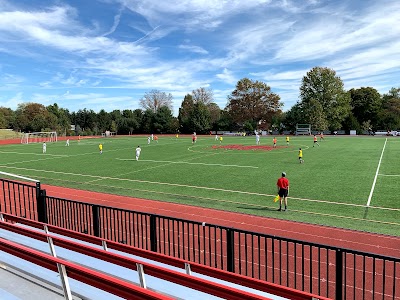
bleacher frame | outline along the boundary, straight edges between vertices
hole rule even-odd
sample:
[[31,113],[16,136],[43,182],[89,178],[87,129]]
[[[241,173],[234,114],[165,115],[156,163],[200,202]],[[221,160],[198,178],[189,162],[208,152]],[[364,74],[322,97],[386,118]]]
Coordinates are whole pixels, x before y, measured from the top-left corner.
[[295,135],[311,135],[311,125],[309,124],[296,124],[296,128]]
[[[0,212],[0,228],[21,235],[44,242],[48,242],[51,250],[56,246],[140,272],[139,277],[144,278],[145,274],[222,298],[235,300],[248,299],[270,299],[262,296],[192,275],[194,272],[268,293],[294,300],[315,299],[327,300],[327,298],[260,280],[194,263],[126,245],[54,226]],[[66,260],[39,251],[4,239],[0,239],[0,250],[54,271],[59,271],[63,286],[69,286],[67,275],[72,278],[127,299],[172,299],[169,297],[146,289],[145,279],[141,280],[141,287],[112,276]],[[115,250],[186,270],[186,274],[129,257],[117,253],[109,252],[109,248]],[[71,291],[64,289],[66,299],[70,299]],[[43,232],[17,225],[21,224],[31,227],[44,230]],[[103,249],[85,244],[101,245]],[[66,237],[74,239],[69,241]]]

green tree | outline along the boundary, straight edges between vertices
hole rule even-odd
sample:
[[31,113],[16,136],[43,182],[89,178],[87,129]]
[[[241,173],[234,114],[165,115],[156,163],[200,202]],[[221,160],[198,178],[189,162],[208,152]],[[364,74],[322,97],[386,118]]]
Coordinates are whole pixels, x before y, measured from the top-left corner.
[[71,126],[71,120],[69,111],[66,109],[60,108],[57,103],[52,104],[54,105],[50,105],[46,107],[47,111],[52,114],[56,117],[56,131],[57,131],[62,134],[66,135],[70,130]]
[[154,116],[153,124],[154,132],[157,133],[168,133],[172,132],[171,128],[170,127],[172,124],[173,116],[172,112],[168,107],[164,106],[159,108],[157,112]]
[[140,99],[140,103],[141,107],[145,110],[150,110],[154,113],[156,113],[161,107],[165,106],[172,110],[172,102],[173,98],[171,94],[170,93],[168,94],[164,92],[162,92],[158,90],[152,90],[149,92],[145,93],[145,95]]
[[221,117],[221,110],[217,104],[215,103],[209,103],[207,106],[208,109],[210,113],[210,119],[211,129],[214,130],[218,130],[218,123]]
[[149,134],[154,132],[154,128],[153,124],[155,116],[155,114],[152,109],[148,109],[144,111],[144,112],[141,124],[141,128],[142,132]]
[[178,118],[180,126],[180,130],[182,133],[186,133],[193,132],[193,130],[190,125],[192,125],[190,120],[192,112],[194,108],[194,104],[193,97],[191,94],[186,94],[179,110]]
[[16,112],[16,128],[22,131],[27,132],[35,132],[45,130],[45,129],[56,130],[57,120],[56,116],[53,114],[48,112],[45,106],[41,104],[35,103],[23,103],[18,105]]
[[230,114],[225,110],[221,110],[221,112],[219,120],[217,122],[217,128],[214,130],[224,131],[228,131],[237,129],[236,127],[235,129],[235,124]]
[[382,108],[382,100],[381,96],[377,90],[371,87],[364,87],[357,89],[352,89],[349,91],[351,99],[351,105],[353,114],[356,118],[359,124],[361,124],[366,121],[370,120],[373,128],[375,128],[378,122],[378,116]]
[[328,122],[321,103],[315,99],[311,99],[305,103],[304,104],[303,109],[305,113],[305,123],[310,124],[312,129],[318,131],[323,131],[327,129],[328,129]]
[[120,117],[116,120],[117,126],[117,130],[119,134],[131,134],[134,132],[139,132],[141,117],[138,121],[137,115],[134,111],[126,109],[127,110],[123,110],[121,117]]
[[143,120],[144,116],[144,111],[140,109],[135,109],[133,112],[134,119],[135,119],[138,124],[138,126],[135,132],[143,132],[142,127]]
[[296,124],[307,124],[309,120],[306,120],[306,116],[301,103],[297,102],[294,106],[292,106],[290,110],[285,113],[285,117],[283,121],[284,126],[289,130],[293,132],[294,132],[296,128]]
[[210,122],[211,118],[210,113],[207,106],[203,103],[199,102],[194,104],[193,109],[190,114],[189,128],[190,132],[204,133],[208,133],[211,128],[211,124]]
[[361,126],[357,119],[353,114],[353,112],[350,112],[343,122],[343,126],[342,128],[348,132],[351,130],[356,130],[358,134],[359,133],[362,133],[362,130],[368,130],[368,129],[370,126],[369,120],[367,121],[366,122],[368,123],[366,128],[362,128],[365,127],[365,123],[364,121],[364,126]]
[[228,97],[228,103],[226,109],[230,114],[235,122],[241,127],[247,121],[253,124],[257,124],[261,121],[269,126],[274,115],[281,112],[282,103],[280,102],[280,98],[277,94],[273,93],[268,85],[259,81],[253,81],[247,78],[243,78],[238,82],[234,91]]
[[380,129],[393,130],[400,130],[400,88],[392,88],[388,93],[383,95],[382,100],[382,109],[379,116],[379,125]]
[[97,123],[98,129],[100,132],[104,132],[108,130],[111,130],[112,119],[109,113],[108,113],[103,109],[101,109],[97,115]]
[[15,113],[12,109],[4,107],[0,107],[0,128],[8,129],[12,129],[14,125],[15,119]]
[[300,89],[300,97],[303,108],[310,108],[313,106],[309,103],[314,100],[319,102],[322,107],[322,113],[325,115],[320,117],[327,120],[329,128],[333,130],[341,128],[343,120],[347,117],[350,111],[350,96],[344,89],[343,81],[337,76],[335,71],[331,69],[322,67],[314,67],[303,77]]

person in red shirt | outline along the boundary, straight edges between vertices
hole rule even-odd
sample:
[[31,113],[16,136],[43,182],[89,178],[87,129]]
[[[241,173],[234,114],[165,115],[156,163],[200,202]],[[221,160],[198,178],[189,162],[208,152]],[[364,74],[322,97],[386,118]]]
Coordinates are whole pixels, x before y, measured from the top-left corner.
[[282,202],[284,201],[285,208],[284,211],[287,211],[287,197],[289,193],[289,182],[287,178],[286,177],[286,173],[284,172],[282,172],[282,176],[278,179],[277,184],[279,198],[280,202],[280,206],[278,210],[278,211],[282,211]]
[[314,147],[316,143],[319,147],[320,145],[317,140],[317,136],[315,134],[313,139],[314,143],[313,146]]
[[273,139],[273,148],[276,148],[277,140],[275,136]]

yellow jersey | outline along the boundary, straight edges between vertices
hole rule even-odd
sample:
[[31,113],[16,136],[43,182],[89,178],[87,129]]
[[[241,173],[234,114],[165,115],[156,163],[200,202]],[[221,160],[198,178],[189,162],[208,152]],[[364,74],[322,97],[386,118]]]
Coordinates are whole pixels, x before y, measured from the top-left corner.
[[302,158],[303,156],[302,150],[299,150],[299,155],[298,153],[299,158]]
[[289,137],[286,137],[286,142],[289,142]]
[[99,150],[102,150],[103,147],[101,143],[99,146]]

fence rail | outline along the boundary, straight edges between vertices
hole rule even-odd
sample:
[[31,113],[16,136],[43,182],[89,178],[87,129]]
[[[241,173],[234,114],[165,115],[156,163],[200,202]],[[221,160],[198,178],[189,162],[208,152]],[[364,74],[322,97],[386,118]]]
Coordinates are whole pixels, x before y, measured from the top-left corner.
[[[4,206],[7,212],[23,215],[24,208],[36,207],[38,212],[29,214],[25,213],[25,217],[37,216],[38,221],[92,235],[105,239],[167,255],[257,279],[263,280],[325,297],[337,299],[400,299],[400,258],[384,256],[290,239],[232,228],[151,214],[144,213],[47,196],[40,186],[35,186],[37,198],[27,198],[38,203],[31,205],[17,198],[24,196],[19,193],[9,193],[9,189],[3,189],[3,197],[0,201],[0,211]],[[6,200],[8,204],[2,203]]]

